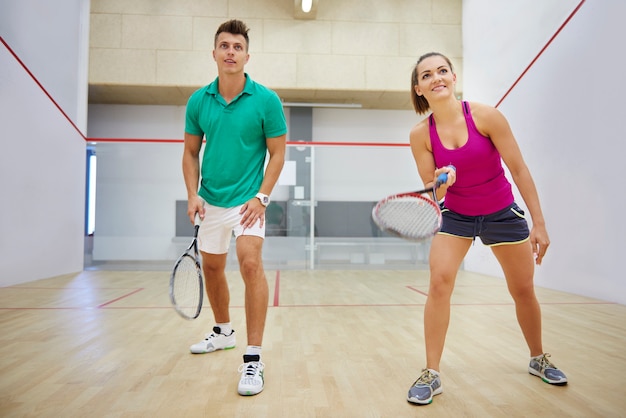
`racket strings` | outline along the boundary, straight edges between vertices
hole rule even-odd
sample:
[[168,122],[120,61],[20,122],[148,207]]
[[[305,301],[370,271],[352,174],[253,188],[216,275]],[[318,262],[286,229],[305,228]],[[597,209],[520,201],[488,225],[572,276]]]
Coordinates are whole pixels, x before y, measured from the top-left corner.
[[428,201],[424,198],[412,196],[403,196],[387,200],[379,205],[376,215],[377,221],[380,227],[389,232],[404,237],[416,239],[429,237],[436,233],[440,227],[440,218],[439,211],[434,207],[434,203]]
[[196,262],[190,255],[184,255],[177,265],[173,275],[172,287],[171,292],[174,305],[177,311],[184,316],[192,318],[196,316],[199,309],[199,305],[202,297],[201,293],[202,289],[199,285],[201,278]]

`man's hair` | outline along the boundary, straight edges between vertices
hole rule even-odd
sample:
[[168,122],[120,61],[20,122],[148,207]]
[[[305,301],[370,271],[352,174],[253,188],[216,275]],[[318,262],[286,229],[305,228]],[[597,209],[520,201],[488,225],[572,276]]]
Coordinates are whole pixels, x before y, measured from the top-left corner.
[[219,34],[224,32],[229,33],[236,35],[241,35],[245,38],[246,44],[246,50],[248,50],[249,42],[248,32],[249,30],[245,23],[239,20],[234,19],[223,23],[219,26],[216,32],[214,40],[214,45],[216,48]]

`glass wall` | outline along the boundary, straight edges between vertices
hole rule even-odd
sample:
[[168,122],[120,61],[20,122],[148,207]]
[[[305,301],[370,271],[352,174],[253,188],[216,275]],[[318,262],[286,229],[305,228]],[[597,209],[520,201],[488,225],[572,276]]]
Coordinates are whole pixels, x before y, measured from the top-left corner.
[[[428,243],[408,242],[381,232],[372,221],[371,210],[378,200],[393,193],[421,188],[409,148],[406,144],[336,144],[308,142],[296,143],[289,142],[285,167],[272,195],[266,214],[267,229],[263,255],[266,269],[413,269],[427,267]],[[101,143],[94,147],[98,159],[96,213],[91,254],[86,258],[92,266],[131,263],[150,263],[167,266],[187,247],[193,230],[186,216],[186,195],[181,167],[182,143]],[[228,260],[228,269],[238,269],[233,238]]]

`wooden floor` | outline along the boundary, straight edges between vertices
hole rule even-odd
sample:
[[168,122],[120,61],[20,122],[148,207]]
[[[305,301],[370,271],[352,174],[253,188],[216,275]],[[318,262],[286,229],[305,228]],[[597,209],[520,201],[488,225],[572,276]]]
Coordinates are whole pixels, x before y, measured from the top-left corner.
[[460,272],[453,300],[452,320],[442,367],[443,394],[426,407],[407,403],[406,392],[424,365],[422,318],[428,279],[425,271],[268,271],[270,299],[263,354],[266,383],[264,392],[251,398],[237,395],[238,369],[246,345],[242,282],[237,272],[229,272],[233,323],[239,339],[236,349],[203,355],[189,355],[188,346],[200,340],[213,324],[208,306],[196,321],[184,321],[168,306],[168,271],[104,271],[94,270],[0,289],[0,417],[274,417],[626,417],[626,306],[544,289],[536,289],[544,314],[544,347],[571,381],[566,387],[551,386],[527,373],[528,353],[514,315],[514,307],[501,279]]

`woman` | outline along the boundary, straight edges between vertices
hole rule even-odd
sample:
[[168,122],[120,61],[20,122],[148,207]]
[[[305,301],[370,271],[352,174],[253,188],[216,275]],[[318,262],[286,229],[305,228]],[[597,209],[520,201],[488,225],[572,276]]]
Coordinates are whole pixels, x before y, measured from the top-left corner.
[[[550,243],[535,184],[505,117],[493,107],[478,103],[462,102],[456,99],[454,90],[456,79],[450,60],[442,54],[433,52],[420,57],[412,73],[411,92],[414,108],[419,115],[432,110],[431,115],[416,125],[410,132],[411,149],[421,178],[426,186],[432,185],[436,177],[443,172],[448,172],[448,181],[438,189],[437,199],[446,199],[442,206],[443,220],[442,230],[432,239],[430,254],[430,287],[424,313],[424,325],[427,366],[409,390],[407,400],[414,404],[430,404],[434,395],[442,393],[439,371],[450,314],[450,301],[457,273],[462,261],[476,237],[491,248],[503,270],[509,291],[515,302],[517,318],[530,352],[529,372],[551,384],[563,385],[567,383],[566,375],[548,360],[549,354],[543,352],[541,332],[541,310],[535,295],[533,282],[534,264],[540,265]],[[505,176],[502,161],[505,163],[531,215],[533,228],[529,231],[523,211],[515,204],[511,185]]]

